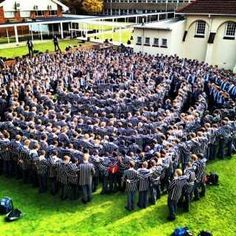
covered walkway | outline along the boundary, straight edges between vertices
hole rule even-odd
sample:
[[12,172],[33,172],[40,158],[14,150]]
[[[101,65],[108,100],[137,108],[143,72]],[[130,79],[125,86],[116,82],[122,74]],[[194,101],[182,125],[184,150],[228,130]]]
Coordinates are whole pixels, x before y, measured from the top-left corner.
[[[122,38],[122,33],[124,29],[132,29],[134,25],[142,23],[143,24],[155,21],[159,21],[165,19],[173,17],[176,14],[173,12],[159,12],[161,13],[137,14],[133,15],[111,16],[92,16],[70,15],[63,15],[63,17],[53,18],[45,18],[39,19],[35,21],[12,23],[8,23],[0,24],[0,29],[5,29],[6,42],[10,43],[13,37],[15,45],[19,45],[22,34],[18,31],[23,27],[28,29],[28,34],[24,35],[28,38],[30,38],[33,40],[39,40],[50,39],[52,35],[57,34],[62,39],[69,37],[73,38],[77,37],[79,32],[79,36],[86,40],[93,33],[101,34],[105,31],[111,31],[109,32],[120,31],[120,38]],[[24,36],[24,41],[26,39]]]

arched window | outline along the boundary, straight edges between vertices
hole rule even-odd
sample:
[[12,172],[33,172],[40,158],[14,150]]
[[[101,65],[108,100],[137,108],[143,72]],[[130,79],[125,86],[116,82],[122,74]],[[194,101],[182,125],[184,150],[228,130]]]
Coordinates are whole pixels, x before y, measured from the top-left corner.
[[226,22],[225,32],[224,39],[235,39],[236,33],[236,23],[234,22],[228,22],[227,24]]
[[206,22],[204,21],[197,21],[196,24],[196,28],[195,37],[203,37],[205,36],[206,26]]

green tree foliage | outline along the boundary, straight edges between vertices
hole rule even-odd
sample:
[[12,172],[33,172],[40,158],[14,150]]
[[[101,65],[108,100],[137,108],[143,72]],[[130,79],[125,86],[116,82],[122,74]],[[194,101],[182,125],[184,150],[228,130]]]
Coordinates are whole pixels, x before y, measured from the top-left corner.
[[62,0],[62,2],[70,8],[70,12],[74,14],[79,14],[84,13],[91,14],[98,13],[102,12],[103,8],[103,0]]
[[90,13],[98,13],[102,12],[103,8],[103,0],[83,0],[82,3],[82,8],[85,12]]

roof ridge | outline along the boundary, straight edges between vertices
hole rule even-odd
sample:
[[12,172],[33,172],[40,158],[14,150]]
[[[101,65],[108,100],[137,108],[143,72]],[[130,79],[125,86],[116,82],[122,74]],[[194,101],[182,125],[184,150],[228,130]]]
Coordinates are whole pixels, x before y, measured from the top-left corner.
[[197,0],[193,2],[192,2],[186,6],[178,9],[177,8],[176,13],[191,14],[212,14],[231,15],[236,15],[236,0],[227,0],[223,1],[219,0]]
[[181,11],[194,4],[199,0],[193,0],[192,2],[183,7],[176,9],[176,13],[177,12]]

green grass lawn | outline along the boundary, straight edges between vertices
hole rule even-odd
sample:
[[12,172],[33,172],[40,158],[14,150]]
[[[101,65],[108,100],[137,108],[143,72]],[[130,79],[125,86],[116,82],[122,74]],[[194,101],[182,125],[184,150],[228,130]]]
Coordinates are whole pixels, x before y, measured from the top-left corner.
[[[25,55],[28,53],[28,49],[27,46],[18,46],[20,47],[10,48],[0,49],[0,57],[13,58],[19,56]],[[50,41],[45,41],[41,43],[34,44],[34,48],[35,50],[39,50],[40,52],[44,52],[47,50],[51,51],[50,52],[54,51],[54,46],[52,40],[48,40]],[[73,40],[60,40],[60,46],[63,51],[64,51],[67,46],[71,45],[72,46],[81,44],[79,42],[79,40],[75,39],[71,39]],[[88,42],[87,44],[89,44]],[[82,45],[84,45],[83,43]]]
[[[119,42],[120,40],[120,34],[118,31],[113,33],[111,32],[105,32],[101,34],[98,34],[97,37],[102,40],[109,39],[113,38],[113,42]],[[132,30],[130,29],[125,29],[127,30],[122,30],[121,37],[121,42],[123,43],[127,43],[128,39],[129,41],[132,35]]]
[[100,22],[96,23],[94,20],[93,22],[83,23],[79,23],[80,27],[85,29],[86,27],[89,30],[97,30],[102,28],[104,30],[112,30],[113,27],[118,28],[121,26],[122,28],[122,26],[126,26],[130,25],[130,23],[120,22],[107,22],[107,24],[106,26],[106,22],[98,23]]
[[17,222],[5,223],[2,216],[0,219],[0,236],[35,235],[110,235],[118,235],[148,235],[163,236],[170,235],[174,228],[178,226],[188,226],[196,234],[202,229],[211,230],[214,236],[236,236],[236,173],[235,169],[236,163],[236,158],[232,158],[212,163],[208,165],[208,171],[216,171],[220,177],[220,185],[217,187],[209,187],[207,191],[206,197],[197,202],[192,203],[190,213],[182,213],[180,212],[175,222],[168,222],[166,219],[168,212],[166,204],[166,196],[162,197],[155,206],[151,206],[143,210],[138,209],[131,213],[126,211],[124,207],[126,200],[126,195],[118,193],[106,196],[95,193],[92,202],[87,205],[82,205],[80,201],[73,202],[69,201],[65,202],[60,201],[58,197],[53,197],[48,194],[39,195],[37,189],[33,189],[30,185],[25,185],[14,179],[7,179],[1,176],[0,179],[0,197],[9,196],[13,199],[15,206],[22,210],[26,215]]
[[83,28],[84,29],[88,28],[86,29],[91,30],[97,30],[103,28],[103,30],[111,30],[112,28],[112,26],[106,25],[100,25],[93,23],[87,24],[89,23],[81,23],[79,24],[81,29]]
[[[0,40],[0,44],[4,44],[8,43],[8,39],[5,37],[1,37]],[[10,37],[9,39],[9,43],[11,43],[15,42],[15,38],[14,37]]]
[[[28,49],[25,42],[25,45],[12,48],[7,48],[7,44],[5,49],[0,49],[0,57],[10,58],[14,58],[14,57],[26,55],[28,53]],[[34,44],[34,48],[35,50],[39,50],[41,52],[45,52],[47,49],[50,52],[54,51],[54,48],[52,40],[48,40],[50,41],[39,42]],[[113,39],[113,42],[119,42],[120,40],[120,33],[118,32],[114,32],[113,34],[110,32],[102,32],[104,33],[98,35],[99,39],[104,41],[106,39]],[[81,45],[85,45],[78,42],[80,41],[76,39],[71,39],[73,40],[60,40],[60,46],[63,51],[64,51],[67,46],[69,45],[73,46],[81,44]],[[124,30],[122,30],[121,38],[121,42],[123,43],[127,43],[127,42],[130,38],[132,34],[132,30],[128,29]],[[86,45],[87,45],[92,43],[86,41]],[[91,36],[91,41],[93,37],[94,36]],[[89,34],[88,37],[90,37]]]

